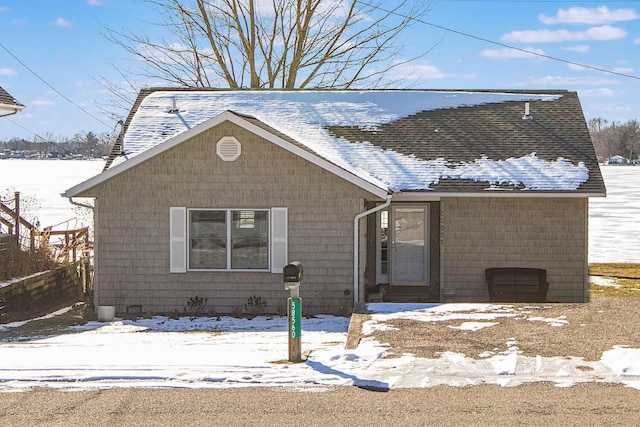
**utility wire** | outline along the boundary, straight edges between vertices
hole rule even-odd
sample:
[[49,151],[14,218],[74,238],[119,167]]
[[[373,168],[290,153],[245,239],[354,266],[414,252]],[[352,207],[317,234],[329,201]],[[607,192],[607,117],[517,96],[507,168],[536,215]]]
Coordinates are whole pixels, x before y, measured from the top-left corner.
[[474,35],[450,28],[442,26],[437,24],[431,23],[419,18],[413,17],[394,11],[388,10],[380,6],[365,2],[362,3],[386,13],[396,15],[403,18],[413,20],[419,23],[470,38],[488,43],[506,48],[522,52],[532,55],[552,60],[582,67],[588,69],[619,76],[633,79],[640,80],[639,76],[618,72],[594,66],[584,64],[528,50]]
[[28,66],[22,61],[0,42],[0,47],[1,47],[18,62],[36,77],[41,81],[64,99],[79,109],[99,122],[108,128],[111,128],[111,126],[84,108],[73,101],[58,90],[45,80],[32,69]]

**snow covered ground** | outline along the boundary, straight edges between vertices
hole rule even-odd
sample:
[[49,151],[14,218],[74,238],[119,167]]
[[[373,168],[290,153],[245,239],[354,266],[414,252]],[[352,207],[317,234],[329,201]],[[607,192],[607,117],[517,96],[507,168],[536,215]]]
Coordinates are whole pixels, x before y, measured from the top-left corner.
[[629,167],[621,166],[600,166],[607,190],[607,198],[591,198],[589,202],[589,262],[621,262],[640,263],[640,193],[637,188],[640,178],[640,167],[634,166]]
[[[603,353],[601,360],[593,362],[573,357],[530,357],[519,354],[517,340],[508,339],[506,352],[487,352],[476,359],[447,351],[436,359],[419,358],[409,354],[396,358],[384,358],[387,346],[366,335],[355,350],[345,350],[348,318],[325,316],[310,319],[303,319],[302,350],[306,360],[298,364],[288,363],[287,321],[281,317],[257,317],[251,320],[227,317],[215,318],[175,319],[159,317],[134,321],[92,322],[73,328],[72,333],[38,338],[2,340],[2,331],[23,323],[0,325],[0,392],[18,391],[41,387],[82,390],[98,388],[141,387],[227,388],[231,387],[284,386],[298,390],[321,391],[330,386],[352,385],[375,390],[443,385],[460,386],[486,384],[513,386],[536,381],[549,381],[561,388],[583,382],[618,383],[640,389],[640,349],[619,346]],[[377,312],[362,326],[365,334],[386,327],[386,321],[399,318],[430,322],[448,320],[460,321],[458,328],[473,332],[496,324],[503,318],[518,315],[511,306],[480,304],[370,304],[369,308]],[[535,318],[549,323],[549,327],[562,327],[567,322],[562,319]]]

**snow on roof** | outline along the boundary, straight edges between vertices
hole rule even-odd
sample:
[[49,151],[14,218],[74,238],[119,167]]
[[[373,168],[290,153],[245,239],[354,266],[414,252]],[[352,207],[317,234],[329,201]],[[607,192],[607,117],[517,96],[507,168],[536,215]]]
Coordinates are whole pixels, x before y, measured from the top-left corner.
[[[575,165],[561,157],[554,161],[542,160],[533,153],[519,158],[491,159],[484,157],[473,162],[453,162],[442,159],[422,159],[382,148],[365,141],[355,143],[331,134],[328,128],[332,126],[352,126],[368,132],[375,132],[380,126],[423,111],[515,101],[555,101],[563,95],[490,92],[423,91],[182,91],[161,90],[149,94],[142,102],[133,117],[124,136],[123,147],[127,160],[229,110],[244,115],[249,115],[305,146],[326,160],[364,180],[388,191],[428,190],[442,179],[468,179],[492,184],[490,189],[502,184],[509,184],[527,190],[563,191],[576,189],[588,180],[589,174],[584,164]],[[179,112],[170,112],[175,105]]]

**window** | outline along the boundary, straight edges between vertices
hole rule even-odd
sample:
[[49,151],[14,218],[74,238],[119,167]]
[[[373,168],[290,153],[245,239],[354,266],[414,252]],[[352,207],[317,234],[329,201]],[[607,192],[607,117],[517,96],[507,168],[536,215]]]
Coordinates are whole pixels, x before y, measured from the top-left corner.
[[376,270],[376,284],[389,284],[389,261],[390,263],[389,254],[389,210],[383,210],[378,212],[378,225],[376,235],[376,251],[377,255]]
[[231,211],[232,218],[231,245],[231,269],[269,269],[269,228],[268,211],[253,211],[243,210],[241,211]]
[[226,211],[220,211],[210,210],[208,211],[189,211],[189,251],[188,256],[190,269],[227,269],[227,228]]
[[269,268],[269,224],[268,211],[264,210],[189,210],[189,228],[188,232],[189,248],[188,255],[189,269],[254,269],[265,270]]
[[188,209],[184,207],[171,207],[170,212],[170,273],[184,273],[190,270],[241,270],[270,271],[274,273],[282,273],[282,268],[288,263],[287,224],[287,208],[255,209]]
[[380,212],[380,253],[380,269],[381,269],[380,273],[384,276],[388,275],[388,260],[389,262],[388,253],[388,216],[389,212],[386,210]]

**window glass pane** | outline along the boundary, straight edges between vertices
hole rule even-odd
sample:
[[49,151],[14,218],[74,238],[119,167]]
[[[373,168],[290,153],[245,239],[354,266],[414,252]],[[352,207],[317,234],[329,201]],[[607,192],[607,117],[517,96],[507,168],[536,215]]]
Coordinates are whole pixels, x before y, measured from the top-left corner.
[[227,269],[226,243],[227,238],[226,215],[226,211],[204,210],[206,211],[191,211],[189,225],[189,268],[196,269]]
[[231,265],[232,269],[268,269],[268,246],[269,232],[268,211],[237,210],[232,212],[231,251]]
[[388,217],[389,212],[386,210],[380,211],[380,240],[381,238],[380,247],[381,247],[380,252],[381,259],[380,260],[380,275],[388,275]]

